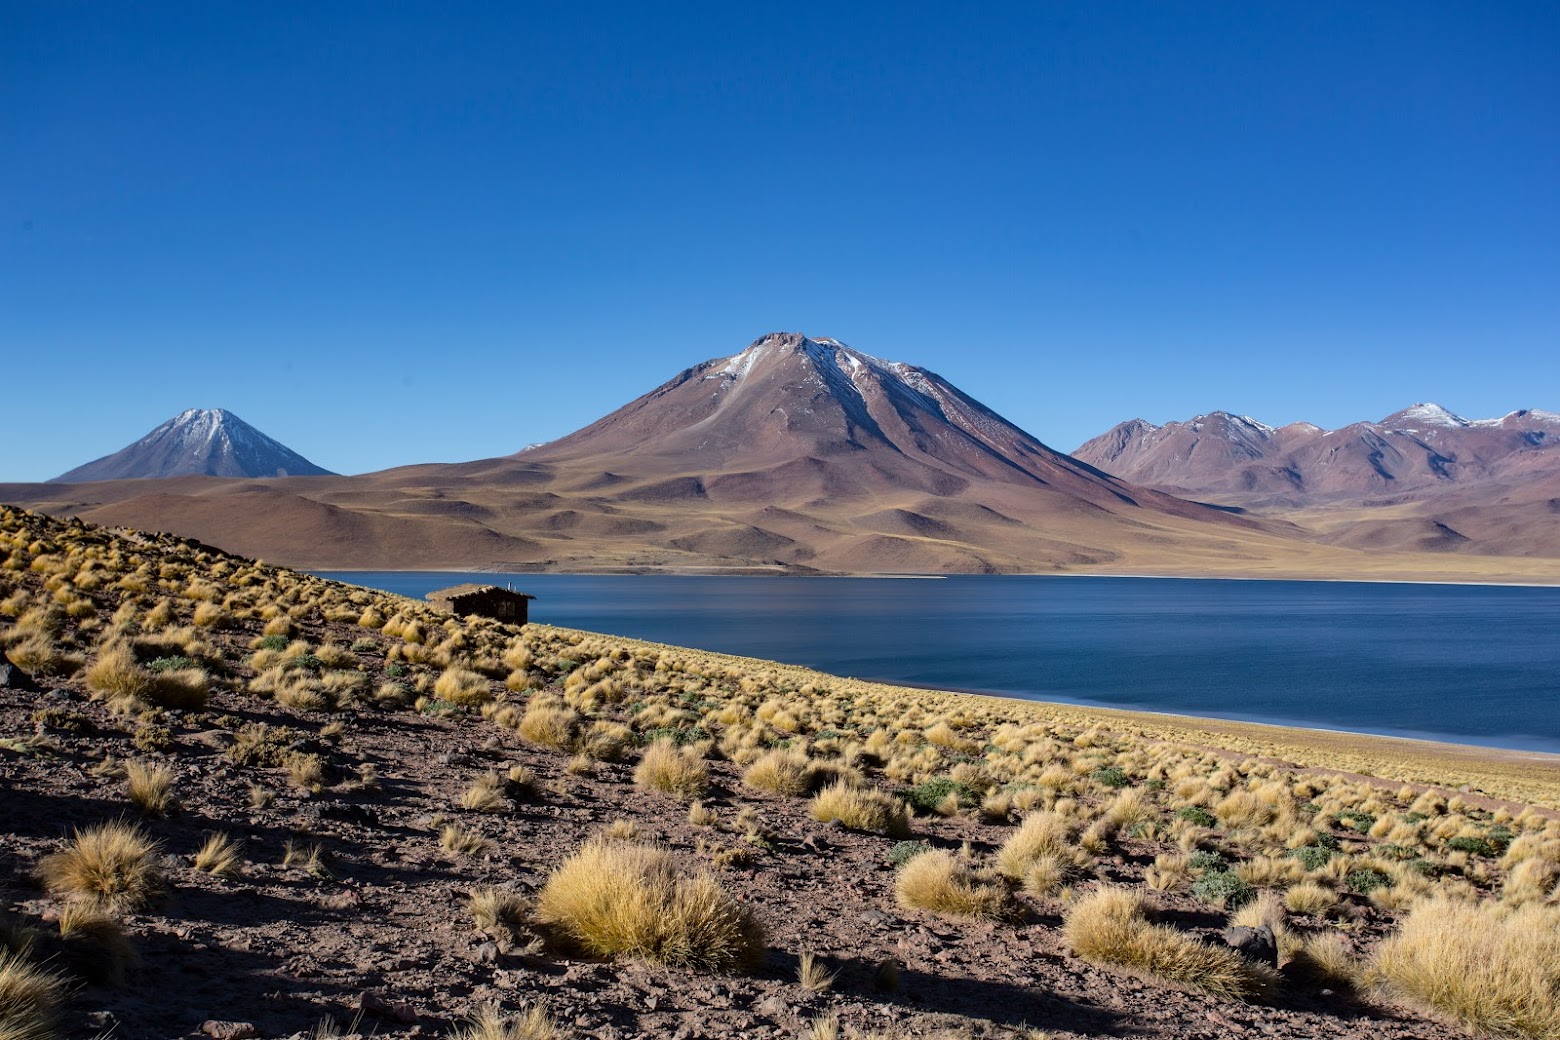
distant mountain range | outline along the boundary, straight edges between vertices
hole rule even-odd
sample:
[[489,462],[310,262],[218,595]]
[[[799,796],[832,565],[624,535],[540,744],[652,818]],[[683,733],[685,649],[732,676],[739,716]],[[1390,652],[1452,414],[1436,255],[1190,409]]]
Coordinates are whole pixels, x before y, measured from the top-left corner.
[[169,420],[125,448],[53,478],[54,483],[76,483],[128,479],[166,478],[190,475],[233,477],[265,477],[331,474],[224,409],[189,409]]
[[1297,518],[1304,511],[1330,515],[1304,522],[1338,543],[1374,547],[1492,551],[1531,555],[1560,555],[1560,414],[1525,408],[1495,419],[1465,419],[1433,403],[1420,403],[1373,422],[1358,422],[1330,431],[1305,422],[1274,428],[1250,417],[1219,411],[1159,426],[1135,418],[1081,445],[1073,454],[1081,460],[1122,477],[1184,497]]
[[[1475,468],[1472,450],[1445,443],[1446,431],[1471,430],[1483,437],[1479,464],[1516,485],[1522,458],[1548,444],[1552,416],[1532,412],[1489,423],[1469,423],[1425,406],[1339,437],[1308,426],[1278,430],[1222,413],[1160,428],[1138,421],[1121,425],[1071,456],[1055,451],[929,370],[867,354],[831,338],[772,332],[734,354],[702,362],[571,435],[506,456],[467,463],[416,465],[356,476],[288,476],[311,464],[290,452],[264,460],[264,476],[0,485],[0,500],[108,524],[172,531],[266,560],[313,568],[886,573],[1050,572],[1094,569],[1138,573],[1524,580],[1540,572],[1560,581],[1560,544],[1549,553],[1529,538],[1541,519],[1526,499],[1507,528],[1464,519],[1448,534],[1417,513],[1377,512],[1368,522],[1305,518],[1293,509],[1259,509],[1234,501],[1246,492],[1276,495],[1364,468],[1392,488],[1422,480],[1416,465],[1460,473]],[[217,424],[175,421],[184,445],[166,455],[186,458],[220,437],[192,432]],[[1556,557],[1548,569],[1530,561],[1474,560],[1509,552]],[[1325,450],[1289,460],[1276,445],[1327,444]]]

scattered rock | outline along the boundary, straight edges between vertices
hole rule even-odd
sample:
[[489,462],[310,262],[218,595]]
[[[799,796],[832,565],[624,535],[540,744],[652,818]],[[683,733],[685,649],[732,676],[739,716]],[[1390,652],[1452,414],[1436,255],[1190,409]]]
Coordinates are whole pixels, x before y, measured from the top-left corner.
[[1267,924],[1256,927],[1240,926],[1229,927],[1222,934],[1223,940],[1228,946],[1254,962],[1266,964],[1276,969],[1278,965],[1278,948],[1273,930]]
[[359,1009],[363,1015],[404,1024],[416,1023],[417,1015],[407,1004],[400,1002],[392,1002],[374,991],[368,990],[362,993],[359,999]]
[[207,1020],[200,1028],[201,1033],[216,1040],[247,1040],[260,1036],[260,1032],[254,1023],[233,1021]]
[[37,691],[38,687],[29,675],[15,665],[6,661],[0,663],[0,689],[9,689],[27,692]]

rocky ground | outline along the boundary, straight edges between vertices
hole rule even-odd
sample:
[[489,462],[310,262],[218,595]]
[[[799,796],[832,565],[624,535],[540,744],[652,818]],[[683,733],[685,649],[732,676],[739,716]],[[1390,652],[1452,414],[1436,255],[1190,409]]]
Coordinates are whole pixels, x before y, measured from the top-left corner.
[[[208,1021],[247,1023],[262,1037],[306,1035],[324,1019],[369,1036],[443,1036],[486,1001],[510,1010],[540,1002],[571,1035],[601,1038],[803,1036],[810,1020],[836,1013],[847,1025],[917,1036],[958,1028],[980,1036],[1020,1035],[1033,1028],[1055,1037],[1221,1037],[1245,1032],[1277,1037],[1433,1037],[1462,1035],[1397,1008],[1294,987],[1269,1006],[1223,1002],[1082,962],[1066,954],[1059,904],[1028,899],[1022,922],[954,921],[897,907],[888,853],[897,840],[815,822],[803,801],[743,789],[729,764],[716,763],[709,805],[723,821],[753,806],[770,845],[749,865],[722,870],[722,881],[757,911],[769,934],[769,955],[756,976],[715,977],[639,963],[595,963],[497,942],[474,929],[464,904],[471,890],[490,885],[532,895],[559,861],[601,826],[620,819],[708,867],[708,847],[742,844],[738,834],[688,823],[682,802],[634,787],[628,764],[597,763],[595,776],[570,775],[566,756],[531,747],[479,719],[363,714],[335,742],[336,761],[375,766],[378,786],[308,795],[291,787],[281,769],[259,778],[275,795],[264,809],[249,804],[256,771],[235,767],[223,754],[229,732],[190,712],[170,716],[175,743],[156,755],[175,764],[180,811],[141,823],[165,848],[169,891],[160,906],[125,919],[143,964],[126,989],[80,988],[70,998],[67,1036],[148,1038],[196,1035]],[[137,757],[132,728],[66,685],[41,696],[7,691],[0,698],[0,732],[30,734],[39,703],[84,717],[81,732],[50,734],[58,753],[0,759],[0,831],[6,835],[0,882],[20,915],[46,920],[57,908],[31,877],[30,866],[77,829],[134,814],[118,781],[94,775],[105,755]],[[535,772],[536,788],[500,813],[459,810],[461,793],[477,773],[518,763]],[[992,851],[1011,830],[962,816],[914,820],[915,834],[936,846]],[[217,878],[192,868],[191,855],[214,830],[242,839],[246,864],[235,878]],[[303,748],[319,742],[319,721],[218,694],[211,711],[303,730]],[[473,857],[452,857],[438,841],[443,820],[481,832],[491,848]],[[803,951],[822,957],[839,974],[828,992],[807,992],[796,979]],[[1166,897],[1176,920],[1216,935],[1223,917],[1188,897]],[[289,844],[322,848],[323,868],[281,865]],[[1129,845],[1101,874],[1129,878],[1143,869]],[[1355,910],[1362,944],[1380,930],[1380,914],[1363,902]],[[885,960],[899,965],[897,986],[879,976]]]

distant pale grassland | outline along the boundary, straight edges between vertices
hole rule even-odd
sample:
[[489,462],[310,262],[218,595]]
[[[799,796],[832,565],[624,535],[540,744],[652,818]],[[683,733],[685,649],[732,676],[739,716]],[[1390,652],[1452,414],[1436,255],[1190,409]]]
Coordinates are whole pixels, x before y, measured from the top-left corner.
[[[1552,758],[915,690],[849,680],[790,666],[551,627],[451,618],[424,604],[223,555],[165,537],[126,536],[0,508],[0,644],[39,673],[71,684],[136,724],[135,748],[151,757],[173,748],[168,708],[200,713],[211,697],[237,698],[284,712],[286,726],[206,714],[203,722],[233,731],[226,758],[252,775],[251,802],[265,805],[269,783],[312,791],[377,782],[298,745],[293,726],[341,735],[362,712],[412,712],[488,720],[544,753],[567,756],[569,775],[589,775],[596,762],[636,761],[635,782],[689,823],[743,835],[736,848],[712,839],[697,851],[715,866],[763,864],[767,838],[753,804],[716,813],[700,802],[715,764],[742,777],[735,797],[804,799],[813,817],[896,839],[935,834],[941,817],[970,816],[1001,833],[996,853],[938,850],[912,839],[893,846],[896,896],[908,912],[1007,921],[1026,898],[1062,914],[1075,956],[1236,999],[1260,1000],[1279,980],[1155,917],[1163,900],[1195,901],[1237,922],[1271,926],[1294,977],[1408,1000],[1472,1028],[1531,1036],[1553,1035],[1560,965],[1549,945],[1526,940],[1560,929],[1560,818],[1560,789]],[[764,929],[726,901],[717,875],[684,874],[663,850],[640,843],[634,822],[621,820],[557,867],[537,907],[473,905],[483,928],[531,927],[561,943],[710,970],[739,971],[760,960]],[[114,912],[138,906],[160,887],[153,854],[133,827],[83,832],[37,866],[56,899]],[[545,797],[525,767],[473,776],[458,803],[473,813],[508,813],[513,797]],[[151,816],[178,804],[169,774],[150,761],[118,766],[128,801]],[[439,821],[435,837],[455,869],[487,845],[478,827]],[[1370,950],[1352,939],[1365,903],[1403,927]],[[69,725],[68,712],[38,708],[39,737],[8,738],[13,754],[47,754],[47,727]],[[630,883],[598,890],[593,863],[628,862]],[[320,877],[330,869],[318,846],[298,845],[287,860]],[[173,850],[230,871],[240,849]],[[1110,858],[1133,872],[1102,886],[1099,862]],[[46,1021],[53,990],[43,985],[27,1013]],[[46,970],[12,947],[14,971]],[[1490,806],[1459,788],[1519,804]]]

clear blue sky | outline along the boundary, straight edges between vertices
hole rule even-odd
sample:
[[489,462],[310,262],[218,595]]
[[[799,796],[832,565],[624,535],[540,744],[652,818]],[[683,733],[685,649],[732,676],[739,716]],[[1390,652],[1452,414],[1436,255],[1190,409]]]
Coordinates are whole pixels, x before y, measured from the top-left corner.
[[698,361],[735,352],[766,330],[800,330],[932,369],[1064,451],[1125,417],[1164,421],[1218,408],[1333,426],[1431,399],[1471,417],[1560,404],[1560,9],[1552,3],[1031,4],[129,3],[0,0],[0,479],[42,479],[121,447],[186,406],[226,407],[324,466],[346,472],[501,454],[572,431]]

